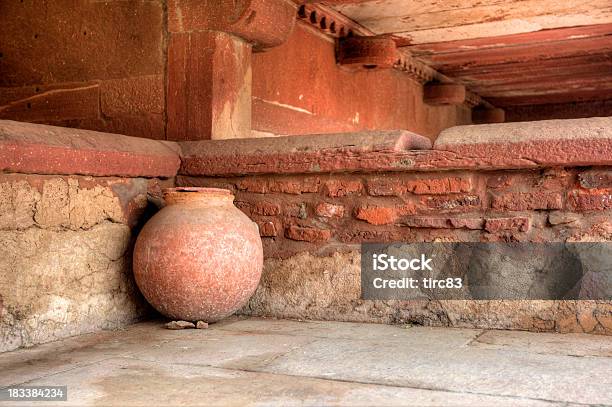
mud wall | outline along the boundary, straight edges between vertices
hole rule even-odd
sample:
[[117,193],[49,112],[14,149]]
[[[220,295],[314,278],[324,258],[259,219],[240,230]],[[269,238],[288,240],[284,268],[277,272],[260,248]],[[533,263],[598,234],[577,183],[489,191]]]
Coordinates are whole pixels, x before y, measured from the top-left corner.
[[[148,201],[159,194],[161,186],[173,183],[172,175],[178,167],[178,154],[166,145],[154,141],[107,134],[12,122],[0,121],[0,165],[4,171],[0,176],[0,352],[103,329],[115,329],[136,321],[151,311],[137,289],[132,275],[131,258],[133,243],[139,229],[157,208]],[[115,140],[115,146],[108,149],[103,140]]]

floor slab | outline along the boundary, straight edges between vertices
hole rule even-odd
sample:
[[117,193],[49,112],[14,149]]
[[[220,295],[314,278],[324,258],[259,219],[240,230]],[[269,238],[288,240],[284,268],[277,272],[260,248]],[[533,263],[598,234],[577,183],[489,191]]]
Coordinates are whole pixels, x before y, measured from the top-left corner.
[[[529,406],[612,405],[612,338],[603,336],[550,334],[462,329],[415,327],[333,322],[307,322],[280,320],[231,318],[203,330],[166,330],[161,321],[136,324],[124,330],[80,336],[28,349],[0,354],[0,388],[12,385],[68,385],[68,400],[55,405],[131,406],[174,405],[262,405],[301,406],[318,405],[361,406],[365,405],[414,406],[450,405],[455,406]],[[55,404],[37,402],[36,406]]]

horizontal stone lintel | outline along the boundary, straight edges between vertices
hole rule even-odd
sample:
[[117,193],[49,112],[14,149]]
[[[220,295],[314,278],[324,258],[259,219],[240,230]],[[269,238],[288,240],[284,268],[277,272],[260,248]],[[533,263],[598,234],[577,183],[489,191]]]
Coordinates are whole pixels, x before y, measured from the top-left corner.
[[9,121],[0,121],[0,170],[6,172],[49,174],[140,177],[170,177],[178,175],[217,177],[263,174],[291,174],[357,172],[519,169],[602,165],[612,165],[612,117],[461,126],[453,127],[442,132],[432,148],[430,139],[404,130],[376,131],[334,134],[244,139],[195,141],[175,143],[83,130]]
[[4,120],[0,120],[0,171],[33,174],[108,176],[135,177],[172,177],[176,175],[180,164],[179,147],[175,143],[86,130],[51,126]]
[[423,137],[404,131],[371,132],[321,136],[299,136],[259,139],[182,142],[183,157],[180,174],[194,176],[232,176],[279,173],[289,174],[339,172],[409,171],[522,169],[566,166],[612,165],[612,117],[482,125],[457,126],[443,131],[437,139],[433,149],[429,149]]

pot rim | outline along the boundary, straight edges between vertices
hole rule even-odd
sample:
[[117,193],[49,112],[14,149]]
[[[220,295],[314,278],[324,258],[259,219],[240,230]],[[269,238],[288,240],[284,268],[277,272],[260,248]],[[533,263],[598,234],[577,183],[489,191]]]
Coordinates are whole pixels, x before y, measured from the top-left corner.
[[173,187],[171,188],[165,188],[161,191],[164,195],[169,194],[192,193],[196,193],[206,195],[231,195],[231,191],[227,189],[219,188],[197,187]]

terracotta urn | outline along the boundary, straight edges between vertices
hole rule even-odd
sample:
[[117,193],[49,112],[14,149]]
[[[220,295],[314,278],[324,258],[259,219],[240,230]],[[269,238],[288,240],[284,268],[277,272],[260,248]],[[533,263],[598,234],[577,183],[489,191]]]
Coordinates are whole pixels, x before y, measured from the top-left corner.
[[164,189],[163,193],[166,206],[148,221],[137,238],[133,260],[134,271],[137,284],[148,302],[161,313],[169,318],[190,321],[214,322],[230,315],[246,304],[258,285],[263,265],[263,251],[257,225],[232,204],[234,197],[228,190],[212,188],[183,188]]

